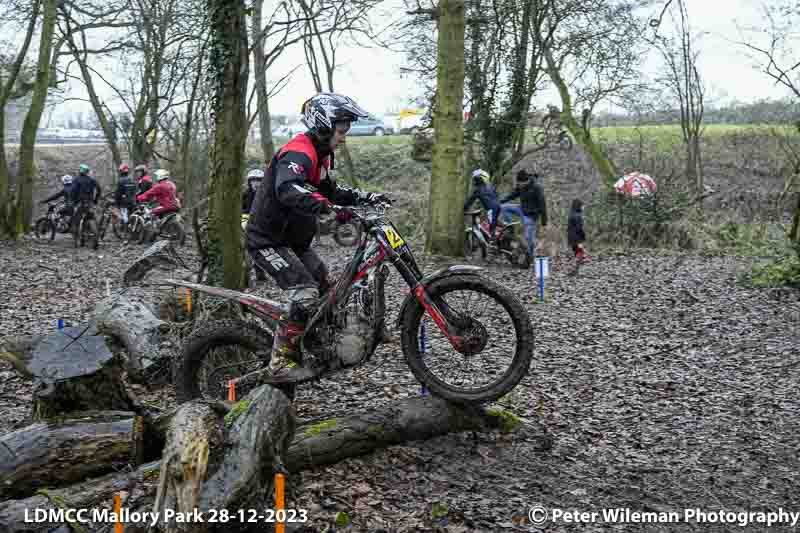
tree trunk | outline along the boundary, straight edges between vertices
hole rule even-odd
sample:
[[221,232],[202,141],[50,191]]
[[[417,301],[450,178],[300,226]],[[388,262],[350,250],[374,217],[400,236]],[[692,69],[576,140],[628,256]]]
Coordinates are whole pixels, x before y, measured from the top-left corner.
[[614,164],[603,151],[601,147],[595,143],[588,129],[584,130],[574,117],[574,111],[572,107],[572,100],[567,83],[562,76],[550,49],[547,45],[543,45],[543,52],[547,65],[548,74],[558,90],[562,104],[561,121],[576,140],[589,154],[595,166],[602,176],[604,184],[608,189],[612,188],[618,173]]
[[22,130],[19,157],[20,161],[19,166],[20,171],[17,181],[17,193],[15,211],[14,235],[18,237],[28,231],[31,222],[33,210],[33,180],[36,172],[34,154],[37,131],[44,108],[50,83],[50,63],[57,12],[56,12],[58,0],[44,0],[44,9],[36,77],[30,106],[25,119]]
[[36,380],[32,416],[35,421],[65,413],[94,409],[99,405],[111,410],[142,411],[138,402],[124,387],[121,377],[123,365],[122,358],[109,350],[104,337],[91,325],[67,328],[42,337],[32,337],[29,342],[3,344],[2,358],[12,363],[23,377]]
[[136,423],[134,413],[130,412],[110,411],[93,412],[87,411],[36,423],[0,436],[0,497],[28,497],[41,487],[70,484],[123,467],[135,460],[137,443],[141,443],[141,423]]
[[438,7],[439,18],[437,64],[437,100],[435,120],[435,142],[433,154],[426,248],[426,252],[452,256],[463,255],[463,202],[465,198],[465,184],[463,168],[464,138],[462,110],[464,75],[464,54],[465,6],[463,0],[441,0]]
[[347,145],[344,142],[339,148],[339,153],[344,163],[345,168],[345,172],[347,179],[346,181],[352,185],[357,187],[357,177],[355,173],[355,169],[351,154]]
[[5,150],[5,123],[4,104],[0,101],[0,235],[13,235],[13,207],[10,194],[10,175]]
[[797,195],[797,202],[795,206],[791,228],[789,232],[789,240],[795,247],[798,257],[800,257],[800,192]]
[[209,236],[209,283],[231,289],[240,289],[244,284],[245,277],[241,237],[241,187],[246,165],[245,152],[247,129],[242,126],[247,123],[246,104],[249,60],[245,16],[246,7],[243,0],[208,0],[211,23],[212,41],[210,68],[216,78],[214,109],[215,130],[211,156]]
[[0,86],[0,234],[14,235],[14,212],[12,200],[10,193],[10,175],[5,150],[5,111],[7,103],[15,96],[23,96],[15,93],[15,87],[32,39],[38,17],[41,1],[36,1],[32,7],[31,16],[22,46],[13,63],[7,70]]
[[275,149],[271,131],[271,120],[269,108],[269,97],[267,88],[266,69],[266,60],[264,50],[264,40],[262,36],[262,20],[263,0],[254,0],[251,32],[253,41],[254,68],[261,147],[265,164],[268,165],[274,155]]
[[[3,501],[0,505],[0,531],[7,533],[52,533],[61,523],[46,521],[38,522],[26,521],[26,516],[30,520],[35,510],[57,510],[65,507],[75,509],[87,509],[109,507],[113,501],[113,494],[118,493],[135,491],[135,494],[129,494],[136,502],[127,499],[122,506],[139,512],[139,503],[143,498],[147,504],[145,510],[149,511],[152,503],[152,498],[155,493],[159,469],[159,461],[142,465],[134,472],[114,473],[62,488],[42,489],[35,495],[24,499]],[[126,533],[134,533],[132,529],[126,525],[125,529]],[[107,523],[94,525],[107,527]]]

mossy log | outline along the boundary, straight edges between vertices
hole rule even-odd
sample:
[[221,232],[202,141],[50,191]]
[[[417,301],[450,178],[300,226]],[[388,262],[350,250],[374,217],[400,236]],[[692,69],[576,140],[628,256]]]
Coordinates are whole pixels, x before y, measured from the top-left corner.
[[77,413],[36,423],[0,436],[0,497],[26,497],[34,494],[37,489],[48,486],[61,486],[73,483],[123,467],[134,461],[141,441],[142,424],[137,423],[133,412],[102,411]]

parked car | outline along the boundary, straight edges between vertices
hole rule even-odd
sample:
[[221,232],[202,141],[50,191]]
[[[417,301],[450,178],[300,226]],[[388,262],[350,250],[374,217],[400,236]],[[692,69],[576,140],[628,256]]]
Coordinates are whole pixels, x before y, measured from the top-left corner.
[[349,133],[349,135],[358,136],[372,135],[381,136],[394,133],[394,128],[386,124],[381,120],[371,116],[352,123]]

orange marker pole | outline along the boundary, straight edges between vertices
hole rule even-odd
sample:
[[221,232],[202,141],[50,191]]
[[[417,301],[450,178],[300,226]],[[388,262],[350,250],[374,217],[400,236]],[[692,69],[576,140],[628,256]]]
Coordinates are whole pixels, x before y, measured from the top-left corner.
[[235,380],[229,380],[228,385],[228,400],[231,401],[236,401],[235,399],[236,395],[235,388]]
[[276,524],[275,533],[285,533],[285,527],[284,520],[285,516],[279,513],[284,510],[285,503],[284,502],[284,475],[279,473],[275,474],[275,495],[276,501],[275,505],[276,519]]
[[121,497],[119,493],[114,493],[114,512],[116,516],[116,519],[114,527],[114,533],[123,533],[124,528],[121,519]]
[[184,289],[185,295],[185,299],[184,301],[185,307],[187,314],[191,314],[192,310],[192,299],[191,290],[187,288]]

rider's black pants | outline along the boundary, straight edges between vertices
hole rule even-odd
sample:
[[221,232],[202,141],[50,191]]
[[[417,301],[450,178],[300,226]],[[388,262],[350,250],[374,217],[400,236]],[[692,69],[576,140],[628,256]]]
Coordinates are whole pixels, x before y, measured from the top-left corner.
[[267,273],[273,278],[281,289],[286,290],[308,288],[317,288],[322,295],[328,288],[327,276],[328,272],[325,264],[311,248],[295,249],[283,246],[258,249],[249,249],[255,268]]

